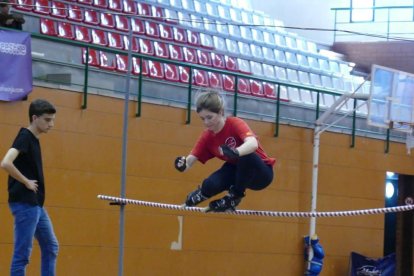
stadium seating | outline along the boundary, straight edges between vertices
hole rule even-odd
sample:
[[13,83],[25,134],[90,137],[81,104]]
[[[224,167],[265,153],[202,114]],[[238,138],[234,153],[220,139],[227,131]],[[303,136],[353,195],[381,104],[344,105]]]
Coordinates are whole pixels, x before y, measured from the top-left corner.
[[[352,90],[357,80],[350,78],[347,86],[342,78],[349,76],[349,67],[346,62],[329,58],[319,54],[317,44],[297,35],[284,31],[282,27],[266,27],[260,25],[280,23],[266,15],[241,9],[214,1],[190,0],[159,0],[135,2],[131,0],[79,0],[75,1],[17,0],[15,8],[40,18],[40,33],[47,35],[84,42],[119,50],[128,50],[130,44],[128,34],[130,27],[133,33],[132,51],[137,53],[234,72],[265,78],[269,81],[248,80],[239,76],[236,89],[240,94],[269,99],[276,99],[277,85],[272,84],[270,80],[277,80],[343,92]],[[174,82],[189,83],[189,67],[147,60],[143,64],[143,74],[151,78]],[[217,88],[235,92],[235,77],[227,74],[209,72],[199,69],[193,69],[193,82],[196,86]],[[127,72],[126,55],[121,54],[111,55],[104,52],[91,50],[88,60],[89,64],[98,68],[123,73]],[[283,95],[289,96],[292,101],[308,104],[315,103],[315,95],[308,90],[283,88]],[[139,59],[134,58],[132,67],[134,75],[139,73]],[[333,100],[326,97],[325,104]],[[248,26],[239,24],[253,24]]]

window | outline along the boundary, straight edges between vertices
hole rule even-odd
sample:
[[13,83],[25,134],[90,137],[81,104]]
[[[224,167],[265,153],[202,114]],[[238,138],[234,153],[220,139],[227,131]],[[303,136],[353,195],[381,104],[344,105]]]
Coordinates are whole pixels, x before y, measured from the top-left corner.
[[365,22],[374,21],[374,14],[375,0],[351,0],[351,12],[350,17],[351,15],[350,21],[353,22]]

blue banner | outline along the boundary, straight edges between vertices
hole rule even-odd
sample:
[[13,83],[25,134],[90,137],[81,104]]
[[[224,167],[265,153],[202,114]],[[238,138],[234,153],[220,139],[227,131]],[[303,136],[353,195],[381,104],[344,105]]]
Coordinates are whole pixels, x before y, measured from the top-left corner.
[[0,30],[0,101],[13,101],[20,100],[27,96],[32,90],[33,85],[32,82],[32,68],[31,45],[31,38],[29,33],[5,30]]
[[351,263],[350,276],[394,276],[396,267],[396,258],[394,253],[379,259],[373,259],[359,254],[352,251],[351,256]]

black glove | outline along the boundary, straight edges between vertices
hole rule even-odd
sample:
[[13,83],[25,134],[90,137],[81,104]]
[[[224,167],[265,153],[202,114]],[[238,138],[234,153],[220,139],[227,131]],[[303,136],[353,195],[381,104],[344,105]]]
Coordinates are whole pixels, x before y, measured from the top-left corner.
[[229,146],[225,145],[221,145],[220,147],[223,153],[223,155],[231,159],[236,159],[240,157],[239,153],[237,149],[230,148]]
[[186,168],[186,158],[182,156],[175,158],[175,167],[178,171],[183,172]]

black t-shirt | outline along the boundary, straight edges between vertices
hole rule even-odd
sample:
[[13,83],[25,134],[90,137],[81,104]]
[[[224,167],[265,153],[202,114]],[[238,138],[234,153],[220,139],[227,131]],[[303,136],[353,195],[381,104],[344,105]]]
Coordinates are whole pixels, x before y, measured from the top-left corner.
[[19,171],[27,178],[31,180],[37,180],[38,188],[37,193],[26,188],[26,186],[9,175],[8,182],[9,202],[20,202],[35,205],[43,206],[45,198],[45,191],[42,161],[40,144],[38,140],[31,131],[26,128],[21,128],[11,147],[18,150],[19,154],[13,163]]
[[[0,14],[0,26],[10,28],[21,30],[22,30],[22,24],[24,23],[24,20],[22,20],[23,22],[19,22],[19,20],[15,20],[15,17],[11,14]],[[13,21],[11,23],[7,24],[7,22],[9,19],[13,19]]]

